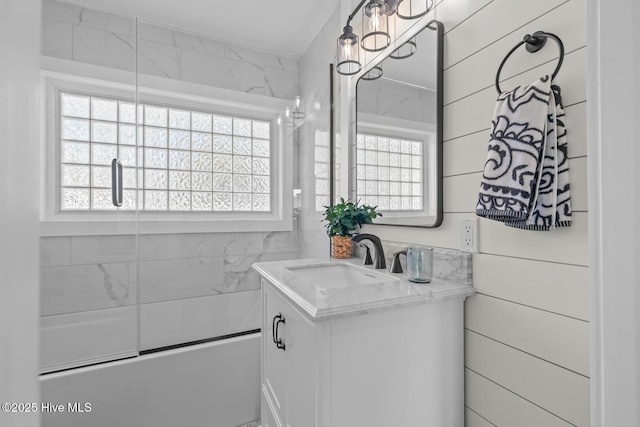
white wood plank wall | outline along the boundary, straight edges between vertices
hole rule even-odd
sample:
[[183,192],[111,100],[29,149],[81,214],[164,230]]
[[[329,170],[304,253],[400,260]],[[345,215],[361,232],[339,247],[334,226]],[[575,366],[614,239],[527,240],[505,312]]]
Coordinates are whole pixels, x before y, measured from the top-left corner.
[[[586,0],[442,0],[437,5],[434,16],[445,24],[444,123],[445,149],[445,215],[443,225],[436,229],[378,227],[368,229],[384,239],[459,249],[461,219],[473,218],[486,154],[490,123],[496,96],[493,84],[496,70],[505,54],[527,33],[542,30],[557,34],[564,41],[566,53],[564,64],[556,80],[562,89],[567,121],[574,222],[571,228],[545,232],[520,231],[485,219],[479,220],[479,254],[474,255],[474,284],[479,294],[467,300],[465,315],[466,427],[589,426],[589,315],[587,229],[586,68]],[[529,55],[523,48],[512,56],[503,70],[501,88],[506,89],[518,84],[526,84],[555,69],[558,51],[552,40],[539,53]]]

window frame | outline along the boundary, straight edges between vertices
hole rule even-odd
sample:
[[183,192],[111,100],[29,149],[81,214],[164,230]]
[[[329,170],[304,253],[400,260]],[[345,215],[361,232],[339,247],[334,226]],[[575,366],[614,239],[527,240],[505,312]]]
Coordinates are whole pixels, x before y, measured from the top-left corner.
[[[141,233],[223,232],[254,231],[286,231],[292,229],[292,200],[285,196],[292,193],[292,175],[284,172],[292,170],[292,135],[278,119],[289,101],[186,82],[144,75],[145,87],[137,87],[133,73],[69,61],[42,57],[43,65],[41,73],[44,100],[41,114],[45,123],[41,148],[41,170],[45,171],[41,178],[41,226],[43,235],[128,234],[137,230]],[[66,92],[168,106],[193,110],[269,121],[271,125],[271,151],[270,162],[271,212],[235,211],[224,212],[168,211],[64,211],[60,209],[61,172],[59,92]]]

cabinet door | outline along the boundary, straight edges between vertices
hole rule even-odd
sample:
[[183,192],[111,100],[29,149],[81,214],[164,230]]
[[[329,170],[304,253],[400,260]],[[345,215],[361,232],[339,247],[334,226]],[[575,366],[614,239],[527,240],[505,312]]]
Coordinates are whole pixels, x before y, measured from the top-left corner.
[[280,318],[284,317],[283,308],[283,301],[281,297],[275,293],[268,281],[262,280],[262,305],[263,311],[262,334],[262,357],[263,361],[262,370],[262,380],[263,388],[270,398],[277,416],[282,420],[282,408],[284,404],[284,375],[285,351],[277,347],[276,342],[276,334],[283,338],[284,330],[284,325],[280,323],[276,326]]
[[292,306],[286,302],[282,302],[286,321],[284,328],[284,336],[286,348],[285,355],[286,400],[285,407],[285,423],[287,427],[307,427],[316,426],[316,325],[309,321]]

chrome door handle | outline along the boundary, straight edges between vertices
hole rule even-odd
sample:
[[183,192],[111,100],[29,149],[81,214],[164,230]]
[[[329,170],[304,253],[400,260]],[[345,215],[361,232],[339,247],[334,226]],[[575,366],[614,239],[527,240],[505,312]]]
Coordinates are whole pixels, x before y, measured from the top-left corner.
[[123,174],[122,163],[117,159],[113,159],[111,164],[112,180],[112,202],[114,206],[118,207],[122,206],[123,198]]

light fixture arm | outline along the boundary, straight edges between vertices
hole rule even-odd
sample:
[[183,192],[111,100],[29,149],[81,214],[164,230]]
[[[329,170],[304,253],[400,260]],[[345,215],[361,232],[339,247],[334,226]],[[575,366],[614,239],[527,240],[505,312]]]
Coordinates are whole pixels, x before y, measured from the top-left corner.
[[361,0],[361,2],[360,2],[349,16],[346,24],[348,26],[350,26],[350,23],[355,16],[362,7],[368,0]]

